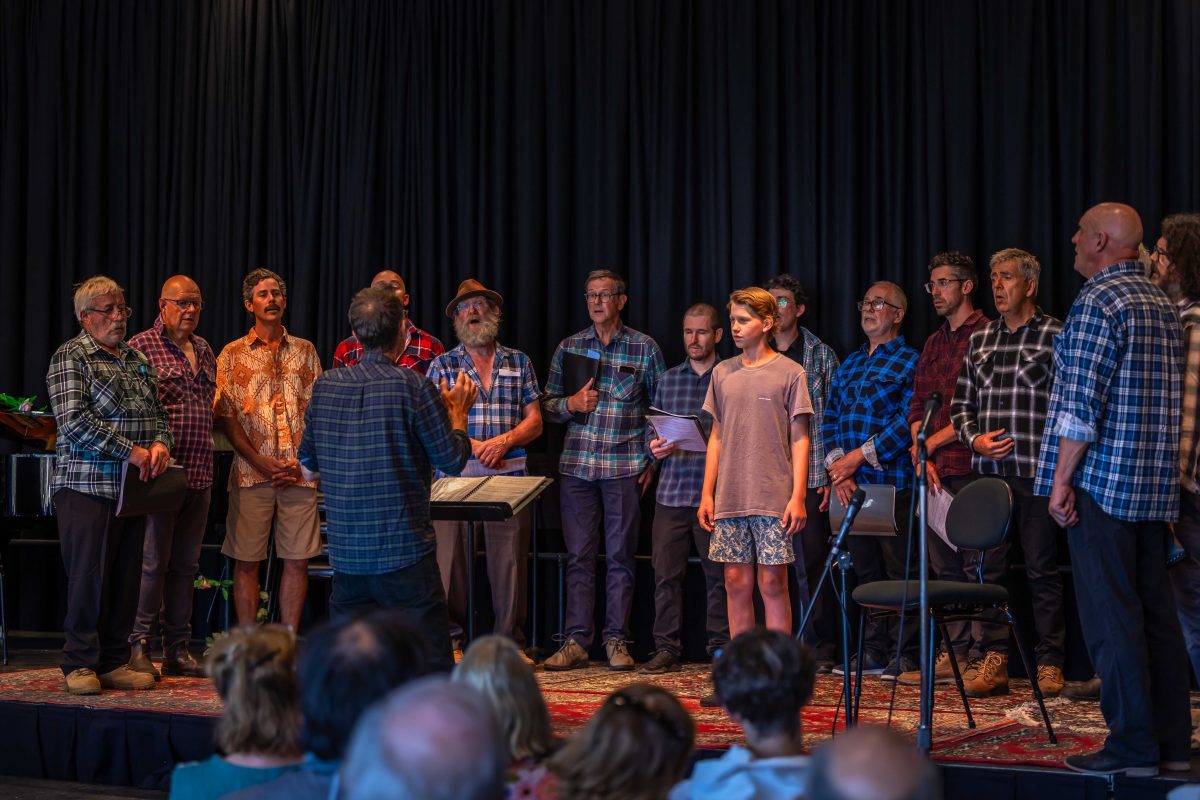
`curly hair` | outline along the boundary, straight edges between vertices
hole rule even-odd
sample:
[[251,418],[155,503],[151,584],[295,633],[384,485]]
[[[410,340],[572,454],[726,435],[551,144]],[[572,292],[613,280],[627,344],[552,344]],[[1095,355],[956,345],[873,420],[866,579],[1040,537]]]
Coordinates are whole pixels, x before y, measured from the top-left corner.
[[1172,271],[1178,276],[1180,291],[1189,299],[1200,300],[1200,213],[1182,213],[1168,216],[1163,221],[1161,227],[1161,235],[1166,241]]
[[928,266],[929,273],[940,267],[950,267],[955,278],[965,281],[970,279],[977,287],[978,279],[973,260],[968,256],[958,251],[946,251],[934,255],[930,260]]
[[806,305],[808,301],[808,296],[801,282],[796,278],[790,274],[784,273],[770,279],[764,286],[765,290],[778,289],[789,291],[792,293],[794,300],[797,305]]
[[271,279],[276,281],[282,295],[286,300],[287,294],[287,287],[285,282],[281,276],[271,270],[264,268],[257,268],[250,272],[243,281],[242,288],[243,303],[249,303],[253,295],[254,288],[262,281]]

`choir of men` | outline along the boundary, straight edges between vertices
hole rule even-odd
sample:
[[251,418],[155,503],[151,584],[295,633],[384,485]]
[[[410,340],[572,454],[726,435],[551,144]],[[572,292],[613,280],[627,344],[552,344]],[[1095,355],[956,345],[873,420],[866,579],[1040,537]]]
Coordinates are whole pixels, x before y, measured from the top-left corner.
[[[611,670],[634,669],[628,649],[641,497],[658,477],[652,544],[655,585],[654,655],[642,668],[647,674],[675,670],[682,658],[683,572],[693,543],[704,567],[709,655],[729,640],[725,587],[708,530],[719,518],[700,495],[716,484],[702,453],[683,450],[645,426],[651,401],[665,412],[699,416],[704,430],[723,317],[712,305],[694,303],[682,317],[686,360],[667,372],[655,340],[623,324],[626,282],[608,269],[589,273],[583,293],[591,325],[558,344],[542,393],[529,357],[496,342],[503,297],[474,280],[464,281],[446,308],[460,343],[450,351],[408,319],[405,281],[391,269],[378,272],[350,310],[353,335],[339,345],[326,380],[314,346],[283,328],[287,284],[276,273],[256,268],[243,281],[242,300],[253,326],[217,357],[195,332],[203,302],[196,282],[178,275],[164,283],[152,326],[125,343],[130,310],[117,283],[98,275],[77,286],[73,306],[82,331],[57,349],[47,379],[59,433],[52,487],[68,584],[63,670],[70,693],[152,687],[158,670],[147,658],[147,639],[163,617],[164,675],[201,674],[188,649],[191,588],[211,494],[213,422],[235,447],[224,553],[234,560],[234,594],[239,623],[254,623],[259,612],[259,567],[271,538],[284,564],[279,605],[284,623],[299,626],[310,557],[320,552],[316,489],[323,484],[329,501],[335,609],[415,604],[430,640],[461,648],[465,588],[462,526],[406,515],[404,525],[374,513],[362,488],[387,471],[402,472],[399,505],[427,499],[429,476],[525,474],[524,447],[541,434],[543,414],[567,427],[559,468],[563,531],[568,553],[565,638],[545,669],[586,667],[593,644],[597,554],[604,538],[607,613],[600,637]],[[840,365],[832,349],[797,322],[810,302],[799,282],[786,274],[768,281],[758,318],[775,351],[798,363],[812,412],[811,443],[803,452],[806,480],[786,506],[798,607],[817,606],[807,639],[826,663],[833,659],[837,608],[810,593],[827,551],[829,500],[846,504],[861,484],[895,488],[897,536],[850,538],[856,581],[913,578],[919,566],[907,554],[918,432],[929,397],[944,398],[927,435],[929,492],[956,492],[978,476],[998,476],[1011,487],[1015,506],[1010,537],[1019,545],[1033,603],[1039,687],[1049,696],[1063,689],[1065,623],[1056,539],[1066,528],[1081,622],[1110,734],[1100,752],[1067,759],[1079,771],[1138,775],[1188,766],[1187,655],[1200,674],[1198,420],[1200,341],[1200,215],[1176,215],[1164,221],[1147,273],[1138,256],[1143,224],[1132,207],[1107,202],[1085,212],[1074,237],[1077,270],[1086,280],[1064,324],[1035,304],[1041,268],[1033,254],[1011,247],[991,256],[989,277],[998,319],[989,322],[973,302],[978,277],[970,257],[952,251],[933,257],[926,286],[941,324],[917,355],[901,333],[909,302],[898,284],[877,280],[857,305],[866,342]],[[974,697],[1008,693],[1007,632],[991,617],[980,624],[950,626],[935,663],[935,681],[948,682],[956,660]],[[483,527],[498,631],[524,645],[529,519]],[[183,509],[143,520],[114,514],[124,464],[148,481],[164,472],[173,458],[187,474]],[[894,623],[869,622],[861,671],[915,684],[915,623],[898,642]],[[407,437],[419,467],[398,465],[372,436],[346,428],[344,410],[355,403]],[[942,580],[974,580],[978,557],[928,537],[931,571]],[[1006,580],[1007,542],[985,561],[985,580]],[[1183,565],[1168,581],[1165,558],[1174,535],[1189,549]],[[747,410],[720,408],[727,419]]]

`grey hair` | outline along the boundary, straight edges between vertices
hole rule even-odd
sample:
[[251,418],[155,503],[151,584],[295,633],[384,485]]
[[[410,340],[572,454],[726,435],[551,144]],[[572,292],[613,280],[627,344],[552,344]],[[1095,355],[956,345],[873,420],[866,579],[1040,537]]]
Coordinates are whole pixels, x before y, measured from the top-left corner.
[[993,254],[989,260],[989,270],[1001,263],[1008,261],[1016,261],[1025,280],[1031,282],[1039,281],[1040,274],[1040,264],[1035,256],[1027,251],[1017,248],[1005,248]]
[[123,288],[110,278],[103,275],[95,275],[76,285],[73,300],[76,320],[78,321],[82,313],[87,310],[94,299],[107,294],[116,293],[124,294]]
[[880,280],[871,284],[870,288],[881,286],[887,287],[893,295],[893,299],[898,299],[898,304],[902,310],[907,311],[908,301],[907,295],[899,285],[893,282],[884,280]]
[[402,304],[391,289],[367,288],[356,293],[348,310],[348,319],[355,335],[366,351],[385,351],[396,342],[404,316]]
[[616,273],[607,269],[598,269],[590,272],[585,281],[585,286],[593,281],[602,280],[612,280],[616,285],[616,293],[620,295],[625,295],[627,287],[624,279]]

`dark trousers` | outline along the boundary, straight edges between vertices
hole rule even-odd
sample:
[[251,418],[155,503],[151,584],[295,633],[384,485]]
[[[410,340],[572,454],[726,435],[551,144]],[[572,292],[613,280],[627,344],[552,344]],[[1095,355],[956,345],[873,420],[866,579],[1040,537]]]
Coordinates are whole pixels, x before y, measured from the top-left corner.
[[681,634],[683,607],[683,585],[689,554],[693,545],[700,559],[706,587],[706,607],[707,651],[710,656],[729,641],[729,633],[723,565],[708,559],[710,534],[700,526],[696,507],[673,507],[656,504],[652,536],[652,562],[655,578],[655,617],[653,632],[656,650],[666,652],[678,658],[682,652]]
[[1102,684],[1100,706],[1110,732],[1104,749],[1130,764],[1154,764],[1161,760],[1188,760],[1190,737],[1188,662],[1165,567],[1165,522],[1125,522],[1108,515],[1086,491],[1075,489],[1079,524],[1067,530],[1080,620],[1089,655]]
[[377,608],[394,608],[404,611],[410,622],[423,636],[430,647],[429,666],[435,671],[448,671],[454,666],[448,633],[448,614],[435,552],[431,552],[412,565],[393,571],[372,575],[353,575],[335,571],[330,601],[330,614],[332,619],[339,620],[359,615]]
[[596,559],[603,525],[607,571],[606,580],[606,616],[603,640],[628,638],[628,628],[634,588],[635,556],[639,518],[639,490],[636,477],[589,481],[563,474],[560,481],[563,532],[567,551],[567,585],[566,634],[586,650],[590,648],[594,639],[594,621]]
[[[926,525],[925,530],[931,578],[942,581],[977,582],[974,566],[978,562],[977,555],[971,551],[955,550]],[[942,642],[961,658],[966,658],[971,650],[973,629],[978,632],[975,636],[976,649],[970,655],[982,655],[979,639],[982,632],[983,624],[967,621],[953,621],[945,624],[950,640],[949,644]],[[970,475],[956,476],[942,476],[942,486],[955,495],[974,478]],[[1003,559],[993,556],[985,561],[985,567],[997,571],[996,579],[1003,580]],[[1007,636],[1007,628],[1002,628],[1002,633]]]
[[211,500],[211,486],[203,489],[188,489],[182,506],[177,513],[151,515],[146,518],[141,578],[137,612],[129,642],[135,643],[150,636],[162,611],[163,650],[167,653],[173,646],[186,645],[190,638],[195,578]]
[[796,609],[795,620],[798,625],[809,604],[813,605],[811,616],[802,638],[813,650],[815,657],[820,660],[833,660],[836,656],[840,633],[839,608],[833,591],[836,574],[836,564],[817,597],[811,596],[821,577],[830,546],[830,532],[828,511],[820,511],[821,495],[817,489],[809,488],[806,493],[806,525],[792,537],[795,559],[793,572]]
[[62,669],[65,675],[79,668],[89,668],[101,675],[128,663],[130,655],[129,637],[137,609],[143,542],[144,518],[115,518],[115,501],[63,488],[53,495],[62,559],[68,581]]
[[[910,534],[909,513],[912,491],[906,489],[896,492],[895,511],[897,535],[893,537],[851,535],[846,537],[857,585],[884,580],[916,580],[919,575],[916,547],[911,554],[911,559],[906,559]],[[889,614],[870,618],[866,625],[863,649],[875,659],[886,662],[895,654],[901,618]],[[915,660],[917,656],[919,625],[909,617],[903,621],[903,639],[900,643],[903,654]]]
[[1187,491],[1182,491],[1180,518],[1175,528],[1176,537],[1187,553],[1184,559],[1169,570],[1176,605],[1185,643],[1194,674],[1200,681],[1200,496]]
[[[476,546],[483,541],[486,549],[486,565],[495,621],[493,632],[511,638],[520,648],[526,645],[524,626],[526,618],[529,552],[532,510],[527,508],[515,517],[502,521],[474,523]],[[455,648],[464,647],[468,613],[468,555],[466,545],[467,522],[439,521],[434,523],[437,539],[437,557],[442,580],[446,593],[452,643]]]

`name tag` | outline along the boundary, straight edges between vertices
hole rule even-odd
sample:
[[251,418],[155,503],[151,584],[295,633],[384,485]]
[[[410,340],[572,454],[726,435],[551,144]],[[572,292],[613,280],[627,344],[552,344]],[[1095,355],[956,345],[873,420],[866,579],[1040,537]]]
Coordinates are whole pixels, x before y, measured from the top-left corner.
[[515,369],[507,369],[503,368],[498,371],[498,376],[502,378],[520,378],[520,371]]
[[601,355],[599,352],[593,349],[589,349],[587,352],[587,357],[594,359],[600,359]]

